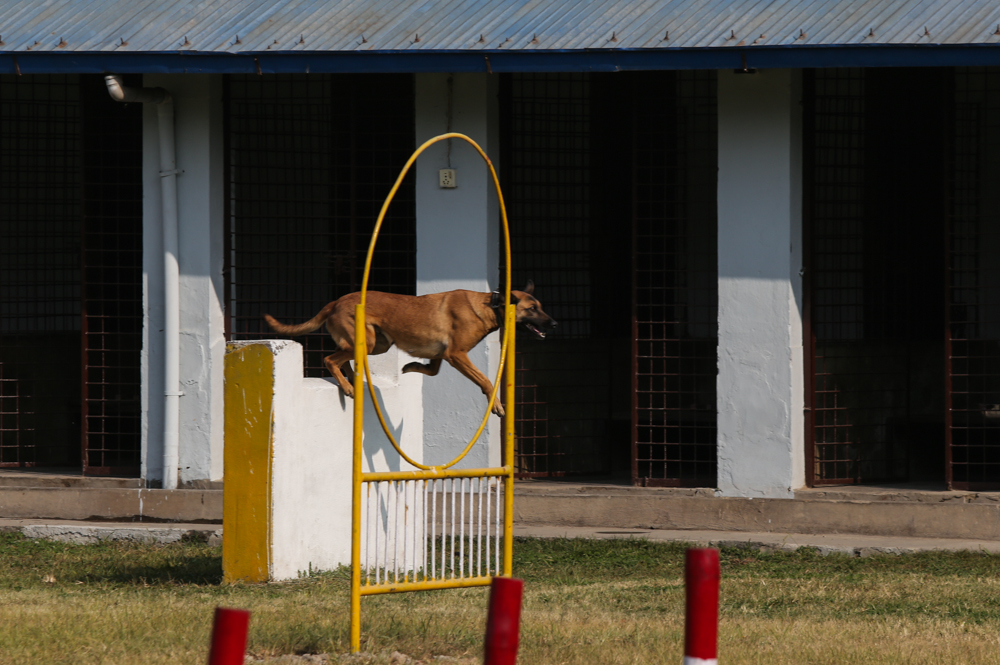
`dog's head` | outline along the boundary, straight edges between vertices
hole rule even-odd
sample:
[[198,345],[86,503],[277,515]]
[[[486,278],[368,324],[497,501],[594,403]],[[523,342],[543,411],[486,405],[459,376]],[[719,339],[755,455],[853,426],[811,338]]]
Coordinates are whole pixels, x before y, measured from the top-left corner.
[[516,323],[522,326],[538,339],[545,339],[548,332],[557,327],[558,323],[543,311],[541,303],[532,295],[534,288],[533,282],[529,280],[523,291],[511,290],[511,302],[516,305]]

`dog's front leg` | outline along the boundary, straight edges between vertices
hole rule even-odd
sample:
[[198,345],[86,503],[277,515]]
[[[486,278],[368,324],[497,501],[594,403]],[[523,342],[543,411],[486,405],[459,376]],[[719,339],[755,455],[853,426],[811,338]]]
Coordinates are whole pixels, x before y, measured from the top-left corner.
[[[480,387],[483,393],[488,399],[492,392],[493,386],[489,379],[472,363],[465,352],[453,352],[445,358],[453,367]],[[505,412],[498,393],[491,411],[499,416],[503,416]]]

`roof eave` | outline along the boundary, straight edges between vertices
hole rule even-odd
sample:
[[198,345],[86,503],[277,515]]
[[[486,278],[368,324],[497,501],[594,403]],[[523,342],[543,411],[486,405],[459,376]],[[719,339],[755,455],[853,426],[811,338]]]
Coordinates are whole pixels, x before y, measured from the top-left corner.
[[766,46],[630,49],[542,50],[516,50],[436,51],[432,50],[352,51],[271,51],[227,53],[190,51],[134,52],[0,52],[0,73],[16,74],[129,73],[233,73],[252,74],[297,73],[544,72],[719,69],[754,69],[858,67],[1000,66],[1000,47],[995,44],[942,45],[938,44],[904,45],[869,44],[830,46]]

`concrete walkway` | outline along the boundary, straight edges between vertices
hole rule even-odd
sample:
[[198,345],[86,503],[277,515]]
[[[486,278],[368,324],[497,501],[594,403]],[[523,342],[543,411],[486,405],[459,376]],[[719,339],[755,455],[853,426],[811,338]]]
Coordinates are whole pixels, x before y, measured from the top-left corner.
[[874,554],[896,554],[926,551],[986,551],[1000,554],[1000,542],[982,540],[925,538],[894,536],[807,534],[786,534],[731,531],[633,529],[582,527],[514,526],[514,536],[545,538],[639,538],[645,540],[683,542],[702,547],[739,547],[763,551],[793,551],[802,547],[814,548],[822,555],[837,553],[853,556],[870,556]]
[[168,543],[190,540],[204,542],[214,546],[221,545],[222,530],[219,524],[175,523],[100,522],[61,520],[17,519],[0,519],[0,532],[21,532],[25,537],[80,544],[90,544],[105,541],[120,541]]
[[[1000,492],[946,491],[942,485],[897,485],[828,487],[798,490],[794,500],[720,497],[711,489],[643,488],[597,479],[589,480],[525,480],[515,483],[515,535],[548,538],[638,538],[716,546],[737,546],[768,550],[794,550],[802,546],[859,557],[881,552],[897,553],[932,550],[1000,552]],[[168,543],[190,538],[215,545],[221,543],[222,491],[220,483],[180,490],[145,489],[139,479],[83,477],[80,469],[0,470],[0,531],[18,531],[29,537],[80,543],[120,540]]]
[[[821,555],[836,553],[862,557],[877,554],[895,554],[925,551],[985,551],[1000,554],[1000,542],[982,540],[921,538],[896,536],[779,534],[732,531],[629,529],[608,527],[536,526],[515,526],[514,535],[519,537],[616,539],[631,538],[667,542],[683,542],[698,546],[747,548],[760,551],[793,551],[801,547],[815,548]],[[81,544],[115,541],[170,543],[185,540],[195,540],[215,546],[221,545],[222,528],[216,524],[109,522],[93,522],[62,520],[34,520],[0,519],[0,532],[20,532],[26,537]]]

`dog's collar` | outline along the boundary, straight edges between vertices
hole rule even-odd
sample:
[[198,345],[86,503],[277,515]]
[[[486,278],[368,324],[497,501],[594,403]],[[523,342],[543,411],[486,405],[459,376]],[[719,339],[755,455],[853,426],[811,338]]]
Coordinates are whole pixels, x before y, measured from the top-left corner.
[[504,307],[504,301],[502,295],[499,290],[496,290],[491,293],[490,307],[495,310],[500,309]]

